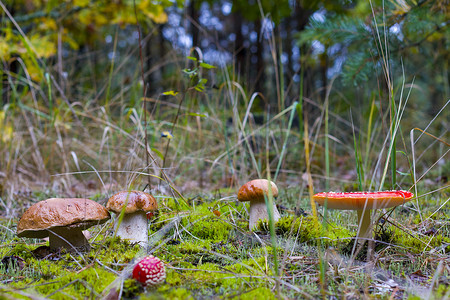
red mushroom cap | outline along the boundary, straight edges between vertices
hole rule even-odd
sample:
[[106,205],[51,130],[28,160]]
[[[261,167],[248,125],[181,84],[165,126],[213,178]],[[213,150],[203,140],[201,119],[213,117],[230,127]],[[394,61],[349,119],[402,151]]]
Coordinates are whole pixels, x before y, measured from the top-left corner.
[[134,279],[135,279],[145,286],[148,285],[156,285],[164,281],[166,276],[165,269],[163,262],[158,258],[151,255],[144,258],[137,263],[133,270],[132,275]]
[[387,208],[397,206],[409,201],[414,197],[413,193],[406,191],[382,191],[378,192],[329,192],[319,193],[314,195],[313,198],[319,205],[324,205],[326,199],[328,208],[336,209],[349,210],[375,209],[382,208]]

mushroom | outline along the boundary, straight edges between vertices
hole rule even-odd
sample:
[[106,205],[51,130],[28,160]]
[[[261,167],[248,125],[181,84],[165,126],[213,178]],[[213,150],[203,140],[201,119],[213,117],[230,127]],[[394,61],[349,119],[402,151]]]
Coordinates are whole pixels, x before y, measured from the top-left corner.
[[379,192],[352,192],[348,193],[338,192],[325,192],[316,194],[312,197],[318,204],[324,206],[326,202],[327,208],[345,210],[357,210],[359,228],[357,236],[358,239],[366,239],[372,237],[371,224],[371,209],[377,209],[395,207],[407,202],[413,198],[413,193],[406,191],[381,191]]
[[[278,196],[278,191],[277,187],[274,182],[264,179],[257,179],[248,182],[241,187],[238,192],[238,200],[242,202],[250,201],[249,224],[249,229],[253,230],[257,224],[259,220],[269,219],[268,211],[266,206],[265,197],[269,197],[269,185],[271,188],[271,193],[274,198]],[[275,222],[279,220],[280,216],[275,204],[273,204],[273,219]]]
[[134,268],[131,276],[145,286],[150,285],[152,286],[157,285],[165,280],[166,275],[165,271],[165,267],[162,261],[158,258],[151,255],[144,258],[138,262]]
[[155,198],[150,194],[139,191],[123,191],[115,194],[108,200],[106,208],[110,211],[114,212],[117,214],[123,214],[123,219],[117,223],[117,235],[123,239],[129,240],[131,242],[139,243],[143,246],[146,246],[148,242],[148,238],[147,217],[146,213],[157,209],[157,203]]
[[77,198],[52,198],[38,202],[31,206],[22,216],[17,225],[17,233],[18,237],[39,238],[49,237],[49,246],[51,251],[57,251],[61,249],[65,249],[70,252],[82,252],[90,250],[90,246],[88,241],[82,231],[94,225],[102,224],[110,219],[110,215],[106,209],[101,205],[89,199]]

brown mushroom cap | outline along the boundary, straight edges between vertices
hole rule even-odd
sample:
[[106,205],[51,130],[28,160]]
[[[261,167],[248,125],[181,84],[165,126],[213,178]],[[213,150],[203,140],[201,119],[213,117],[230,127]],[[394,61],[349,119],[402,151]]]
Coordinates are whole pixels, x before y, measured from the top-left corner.
[[[269,181],[265,179],[257,179],[248,182],[241,187],[238,192],[238,200],[242,202],[249,201],[264,201],[264,195],[268,196],[269,192]],[[274,182],[270,181],[270,184],[272,189],[272,193],[273,197],[278,197],[278,189]]]
[[384,191],[380,192],[357,192],[347,193],[337,192],[319,193],[314,195],[313,198],[319,205],[324,205],[327,198],[327,207],[332,209],[349,210],[377,209],[382,208],[386,208],[398,206],[411,200],[414,196],[411,192],[405,191]]
[[95,225],[105,223],[110,217],[109,212],[101,205],[96,202],[89,199],[77,198],[51,198],[39,202],[31,206],[22,216],[17,225],[17,234],[19,237],[36,238],[43,238],[49,235],[48,230],[53,228],[64,227],[85,229]]
[[139,191],[123,191],[117,193],[111,197],[109,199],[106,206],[107,209],[116,213],[120,213],[123,209],[125,214],[132,213],[139,211],[145,211],[143,212],[153,211],[157,209],[157,202],[155,198],[151,195],[147,193]]

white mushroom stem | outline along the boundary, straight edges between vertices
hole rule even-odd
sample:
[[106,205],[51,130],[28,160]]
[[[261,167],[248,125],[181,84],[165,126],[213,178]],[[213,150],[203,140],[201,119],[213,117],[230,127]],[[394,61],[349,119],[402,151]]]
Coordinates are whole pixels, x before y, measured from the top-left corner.
[[[259,220],[265,220],[263,219],[269,220],[269,217],[266,205],[266,203],[263,199],[262,201],[250,201],[249,223],[249,230],[253,230],[256,225],[257,225]],[[277,209],[275,204],[273,204],[273,218],[274,222],[277,222],[280,218],[280,214]]]
[[57,251],[63,248],[70,252],[85,252],[90,250],[90,246],[88,241],[83,233],[81,228],[68,228],[60,227],[58,228],[54,228],[49,230],[49,246],[52,251]]
[[364,243],[366,239],[368,239],[372,238],[371,221],[371,211],[368,209],[364,210],[357,210],[358,221],[359,227],[357,237],[359,239],[361,239],[360,243]]
[[148,242],[148,236],[147,217],[145,211],[139,211],[134,213],[124,214],[122,220],[117,220],[117,236],[118,236],[133,243],[138,243],[142,246],[146,246]]

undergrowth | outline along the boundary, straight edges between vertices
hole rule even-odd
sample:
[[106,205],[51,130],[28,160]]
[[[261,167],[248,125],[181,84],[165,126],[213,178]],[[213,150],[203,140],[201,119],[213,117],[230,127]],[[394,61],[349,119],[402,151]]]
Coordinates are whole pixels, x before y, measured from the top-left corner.
[[[404,228],[418,222],[412,219],[410,224],[399,223],[394,227],[386,222],[379,227],[384,236],[379,234],[375,252],[378,262],[375,266],[353,260],[351,254],[347,250],[356,232],[349,223],[344,226],[328,222],[326,228],[314,221],[311,215],[298,215],[285,211],[276,225],[277,241],[281,272],[279,277],[274,276],[272,249],[267,222],[260,222],[254,233],[248,231],[248,207],[231,197],[220,199],[205,196],[191,210],[177,210],[175,202],[168,198],[151,221],[149,228],[151,244],[147,251],[112,236],[112,220],[101,228],[92,228],[91,251],[80,256],[68,253],[52,254],[42,257],[37,250],[45,245],[43,241],[20,239],[6,232],[8,227],[2,226],[3,246],[0,251],[0,257],[10,258],[10,264],[1,264],[2,280],[1,293],[21,298],[25,295],[40,295],[49,299],[86,298],[100,298],[112,293],[120,294],[124,299],[160,299],[166,298],[180,299],[214,297],[253,299],[259,297],[270,299],[281,297],[298,298],[320,296],[319,262],[323,258],[329,265],[327,273],[326,292],[331,294],[378,295],[385,297],[390,296],[391,290],[380,286],[380,275],[395,281],[407,296],[422,295],[423,290],[432,289],[436,297],[447,294],[449,270],[443,267],[438,257],[449,253],[450,237],[448,230],[436,232],[432,235],[417,235]],[[131,277],[131,270],[135,262],[147,253],[155,255],[165,262],[167,271],[166,283],[154,288],[144,288]],[[426,220],[436,226],[442,221],[439,215]],[[441,275],[432,283],[435,269],[440,269]],[[278,284],[284,287],[278,294],[273,290]],[[367,268],[378,269],[373,273],[362,272]],[[413,286],[406,285],[406,280],[412,280]]]

